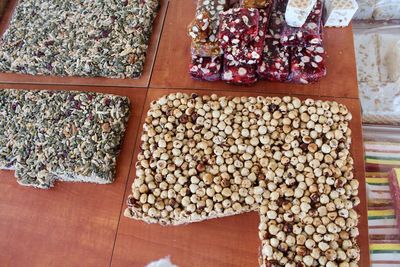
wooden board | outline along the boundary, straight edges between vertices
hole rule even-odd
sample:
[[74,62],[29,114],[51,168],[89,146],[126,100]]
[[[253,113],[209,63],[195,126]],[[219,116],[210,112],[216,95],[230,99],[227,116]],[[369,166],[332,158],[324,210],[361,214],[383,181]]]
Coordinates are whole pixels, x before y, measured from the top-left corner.
[[[43,76],[35,76],[27,74],[5,73],[0,73],[0,83],[17,83],[38,84],[71,85],[109,86],[138,87],[148,87],[158,47],[159,42],[168,5],[168,0],[161,0],[161,7],[155,20],[153,26],[153,30],[148,49],[143,72],[141,77],[137,79],[118,79],[99,77],[79,77],[75,76],[71,77]],[[18,0],[10,0],[4,15],[0,22],[0,34],[2,35],[7,28]]]
[[[184,226],[168,226],[150,225],[121,216],[112,262],[112,266],[142,266],[155,259],[170,255],[174,263],[180,266],[205,266],[209,267],[236,266],[257,266],[259,251],[258,226],[259,218],[256,212],[220,219],[216,219]],[[361,203],[358,209],[360,216],[360,237],[358,241],[361,248],[361,259],[360,266],[369,266],[368,230],[367,225],[367,205],[364,172],[364,156],[362,141],[360,105],[358,99],[334,98],[324,98],[319,99],[337,101],[346,105],[354,115],[349,127],[353,130],[351,152],[355,160],[355,176],[360,182],[360,193]],[[145,111],[149,108],[151,102],[168,93],[177,92],[208,94],[205,90],[179,89],[149,89],[145,105]],[[131,185],[135,177],[135,163],[139,148],[142,129],[139,129],[138,139],[129,177],[128,184],[125,195],[125,200],[131,191]],[[213,90],[213,93],[223,96],[253,96],[262,95],[267,96],[272,94],[248,92],[237,92],[225,90]],[[142,125],[147,112],[143,112]],[[303,100],[305,97],[300,96]]]
[[157,57],[155,64],[150,86],[154,88],[174,88],[219,89],[226,89],[234,91],[253,91],[284,94],[293,93],[301,95],[347,97],[358,98],[357,80],[354,78],[356,74],[356,69],[354,61],[354,52],[352,28],[350,27],[339,29],[324,29],[324,41],[327,54],[326,58],[328,75],[319,83],[308,85],[285,83],[273,83],[264,81],[260,81],[250,87],[242,86],[229,85],[222,81],[216,82],[205,82],[192,80],[189,75],[190,53],[190,39],[187,35],[187,26],[194,17],[195,9],[195,1],[182,1],[172,0],[169,5],[169,11],[166,18],[163,32]]
[[[51,190],[40,190],[21,186],[16,182],[13,171],[0,171],[0,266],[107,266],[110,262],[125,189],[140,119],[147,89],[137,89],[127,90],[123,88],[74,87],[68,86],[60,87],[40,86],[40,89],[58,89],[102,92],[128,96],[131,101],[131,114],[121,153],[118,158],[116,180],[112,185],[101,185],[78,183],[58,182]],[[11,85],[14,88],[37,89],[37,85],[25,86]],[[10,85],[0,85],[0,88],[10,88]]]

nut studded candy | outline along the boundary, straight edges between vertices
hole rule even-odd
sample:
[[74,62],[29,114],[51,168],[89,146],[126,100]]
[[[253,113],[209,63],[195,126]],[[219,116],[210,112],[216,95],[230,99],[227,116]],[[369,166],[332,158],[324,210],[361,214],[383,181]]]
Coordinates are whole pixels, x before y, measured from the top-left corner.
[[196,55],[192,56],[192,62],[190,65],[190,70],[189,72],[191,77],[196,80],[215,81],[220,80],[221,76],[222,64],[222,56],[208,57],[194,56]]
[[215,42],[217,40],[219,27],[219,14],[228,8],[228,0],[198,0],[197,5],[197,14],[202,12],[205,11],[209,14],[210,20],[209,28],[210,28],[208,39],[207,41],[211,42]]
[[289,65],[289,49],[281,44],[278,40],[272,38],[268,38],[265,45],[263,54],[261,62],[258,64],[257,73],[260,78],[263,79],[276,82],[283,82],[287,80],[289,75],[290,70]]
[[287,46],[299,46],[318,45],[322,43],[321,30],[321,22],[323,7],[323,0],[317,0],[317,1],[314,7],[303,26],[299,27],[292,27],[285,23],[281,34],[281,41],[282,45]]
[[274,38],[279,40],[283,29],[283,25],[285,22],[284,15],[287,4],[287,0],[276,0],[272,9],[268,27],[267,28],[267,37],[270,36]]
[[283,82],[287,80],[289,73],[289,53],[287,47],[281,45],[280,40],[281,32],[283,27],[282,26],[284,22],[284,11],[286,6],[287,0],[277,0],[275,3],[275,7],[272,12],[266,36],[263,52],[262,58],[257,67],[257,73],[260,79],[265,79],[271,81],[276,81]]
[[236,61],[242,64],[246,64],[250,65],[257,64],[261,61],[264,47],[266,33],[266,29],[268,24],[270,13],[270,9],[268,8],[266,9],[260,9],[259,12],[260,15],[259,20],[259,27],[257,36],[252,39],[247,43],[240,43],[236,45],[227,46],[224,51],[226,57],[231,61]]
[[[7,142],[0,141],[0,168],[14,169],[18,184],[45,189],[52,187],[55,180],[79,182],[93,182],[103,184],[112,183],[114,179],[117,158],[129,115],[129,98],[103,94],[66,91],[30,91],[9,89],[0,92],[2,104],[4,100],[3,95],[7,98],[9,110],[8,116],[12,115],[13,124],[6,132],[2,129],[3,136]],[[0,112],[0,118],[6,114],[1,107]],[[0,127],[6,126],[3,120],[0,121]]]
[[219,39],[223,50],[230,46],[239,46],[249,42],[253,38],[257,37],[258,33],[258,29],[260,17],[259,10],[254,8],[233,8],[221,13],[220,16],[220,22]]
[[241,0],[240,3],[241,7],[248,8],[266,8],[267,6],[272,4],[272,1],[270,0]]
[[15,169],[15,164],[18,150],[16,144],[18,141],[20,129],[27,123],[22,114],[25,107],[25,101],[22,100],[25,98],[25,91],[21,90],[0,90],[0,169],[7,170],[11,170]]
[[325,5],[326,13],[324,21],[324,27],[347,27],[351,21],[358,8],[358,3],[354,0],[325,0]]
[[207,38],[209,37],[210,33],[210,16],[209,12],[205,10],[201,10],[196,16],[193,20],[188,26],[188,35],[192,38],[192,42],[197,43],[202,43],[207,42]]
[[285,15],[285,19],[288,25],[294,27],[299,27],[303,26],[303,25],[310,14],[315,5],[317,0],[289,0],[286,9]]
[[358,234],[358,215],[354,208],[361,202],[358,197],[359,183],[353,173],[354,162],[350,154],[351,134],[349,123],[352,117],[346,106],[335,102],[307,99],[303,101],[290,97],[223,97],[192,94],[174,93],[152,102],[143,126],[142,141],[136,164],[136,174],[125,215],[138,220],[165,225],[177,225],[239,214],[250,211],[258,211],[260,215],[259,234],[261,241],[261,266],[337,266],[336,262],[344,263],[340,266],[357,266],[360,256],[357,240]]
[[222,80],[226,81],[228,83],[249,85],[254,83],[257,82],[256,67],[255,65],[239,64],[234,63],[231,61],[224,58],[223,69]]
[[219,42],[218,41],[216,42],[194,43],[193,41],[191,44],[191,53],[194,57],[194,55],[202,57],[212,57],[222,55],[223,51],[221,50]]
[[302,47],[292,48],[291,55],[291,69],[290,73],[289,80],[293,82],[303,83],[305,84],[315,82],[326,75],[326,69],[324,59],[325,54],[323,46],[311,46],[303,48]]

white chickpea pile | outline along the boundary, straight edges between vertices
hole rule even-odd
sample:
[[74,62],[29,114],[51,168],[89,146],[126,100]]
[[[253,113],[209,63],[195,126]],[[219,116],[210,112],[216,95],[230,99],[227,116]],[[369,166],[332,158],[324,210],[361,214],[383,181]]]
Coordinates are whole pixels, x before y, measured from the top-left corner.
[[360,203],[358,196],[358,182],[353,176],[353,160],[350,154],[351,130],[347,127],[352,115],[345,106],[334,102],[307,99],[303,101],[293,97],[233,97],[203,96],[175,93],[163,97],[152,103],[144,123],[141,148],[136,165],[136,174],[125,215],[132,218],[165,225],[176,225],[232,215],[250,211],[258,211],[261,217],[259,235],[262,242],[260,266],[358,266],[360,252],[356,242],[358,234],[358,214],[353,208]]

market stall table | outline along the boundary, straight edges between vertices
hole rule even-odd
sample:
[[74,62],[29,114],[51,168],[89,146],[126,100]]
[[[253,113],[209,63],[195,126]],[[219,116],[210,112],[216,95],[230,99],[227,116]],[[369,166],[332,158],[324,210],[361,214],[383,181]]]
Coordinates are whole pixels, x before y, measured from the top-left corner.
[[[358,239],[361,250],[360,266],[369,266],[369,261],[366,201],[361,123],[352,34],[352,28],[324,29],[324,42],[327,52],[327,76],[318,83],[309,85],[261,82],[249,87],[229,85],[222,82],[209,83],[191,80],[188,71],[190,59],[190,40],[186,33],[186,26],[194,16],[195,1],[170,0],[162,2],[163,10],[168,8],[164,26],[159,16],[155,32],[162,32],[159,43],[152,38],[148,59],[155,57],[154,67],[146,63],[147,74],[139,80],[119,80],[99,78],[74,78],[44,77],[10,74],[0,74],[1,88],[48,89],[60,89],[104,92],[130,96],[132,103],[132,113],[117,166],[118,170],[116,181],[110,185],[60,183],[49,191],[40,191],[19,186],[10,171],[0,171],[0,226],[0,262],[14,266],[42,266],[51,265],[74,266],[143,266],[151,261],[170,255],[173,262],[181,266],[258,266],[260,242],[257,235],[259,218],[257,212],[176,227],[164,227],[131,220],[123,216],[131,186],[135,176],[135,166],[143,120],[150,102],[163,95],[174,92],[244,96],[262,96],[285,95],[335,101],[347,105],[353,116],[351,124],[353,143],[351,149],[355,162],[355,176],[359,179],[361,204],[357,207],[361,216],[359,225],[360,235]],[[76,86],[70,84],[113,86],[108,88]],[[58,84],[64,86],[52,86],[48,84]],[[145,88],[127,88],[132,86]]]

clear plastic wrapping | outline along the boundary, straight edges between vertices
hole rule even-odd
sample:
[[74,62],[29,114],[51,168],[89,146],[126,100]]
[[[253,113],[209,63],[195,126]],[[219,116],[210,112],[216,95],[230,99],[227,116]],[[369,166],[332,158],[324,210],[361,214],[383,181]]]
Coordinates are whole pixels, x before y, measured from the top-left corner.
[[222,49],[224,50],[228,47],[236,46],[237,47],[246,43],[250,42],[250,40],[258,35],[258,28],[260,16],[258,9],[250,8],[234,8],[220,14],[220,20],[219,37]]
[[233,62],[226,58],[224,58],[223,67],[223,71],[222,80],[223,80],[229,83],[238,84],[242,84],[247,85],[255,83],[257,80],[256,65],[238,64],[235,62]]
[[360,99],[361,99],[363,114],[363,122],[373,124],[385,124],[400,125],[400,29],[399,25],[384,26],[365,24],[356,24],[354,27],[354,35]]
[[400,193],[399,187],[400,169],[400,128],[396,127],[371,126],[363,126],[364,143],[366,170],[365,175],[368,203],[368,228],[370,244],[371,260],[371,266],[399,266],[400,262]]
[[258,64],[257,72],[260,78],[263,79],[276,82],[284,82],[288,79],[290,70],[289,67],[289,48],[285,47],[280,44],[279,40],[269,39],[266,41],[269,42],[265,45],[262,59],[259,65]]
[[361,20],[387,20],[400,19],[400,2],[397,0],[357,0],[359,8],[354,17],[354,19]]
[[266,30],[269,19],[270,9],[259,9],[259,22],[257,36],[248,40],[243,39],[238,43],[234,45],[230,45],[226,47],[224,51],[225,57],[232,61],[236,61],[242,64],[248,64],[252,65],[257,64],[261,61],[263,51],[265,42]]
[[282,45],[287,46],[297,46],[318,45],[322,43],[321,30],[321,20],[322,16],[323,4],[322,0],[318,0],[317,2],[303,26],[299,27],[293,27],[289,26],[285,21],[283,24],[283,29],[281,35],[281,41]]
[[215,81],[220,80],[221,76],[222,62],[222,56],[208,57],[203,57],[195,55],[192,55],[192,61],[189,67],[189,73],[192,78],[196,80]]
[[309,46],[307,47],[296,47],[292,48],[291,53],[292,52],[290,66],[291,64],[291,69],[289,77],[289,80],[293,82],[303,83],[306,84],[318,81],[318,80],[326,75],[325,56],[325,52],[323,46]]

